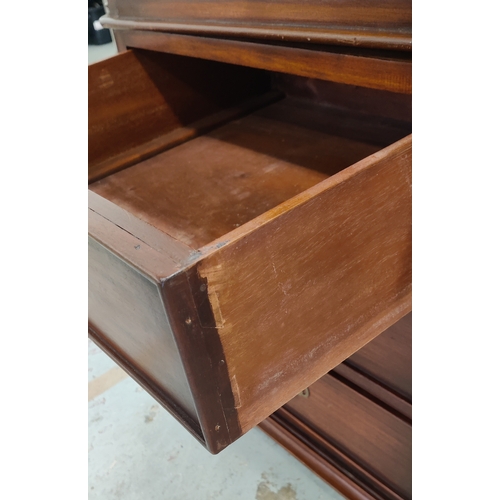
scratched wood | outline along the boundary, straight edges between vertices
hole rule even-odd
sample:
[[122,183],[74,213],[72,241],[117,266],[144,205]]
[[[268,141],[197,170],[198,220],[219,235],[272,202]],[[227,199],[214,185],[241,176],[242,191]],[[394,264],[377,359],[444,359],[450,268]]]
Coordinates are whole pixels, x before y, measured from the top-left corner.
[[248,38],[263,41],[272,41],[316,43],[409,50],[411,46],[411,0],[354,0],[347,2],[340,0],[310,0],[306,2],[288,0],[270,1],[256,0],[202,0],[143,0],[139,2],[130,0],[109,0],[109,18],[131,28],[132,21],[159,31],[210,36]]
[[[408,132],[399,115],[390,111],[379,120],[376,105],[369,115],[332,106],[330,102],[315,102],[299,92],[191,140],[116,172],[108,170],[105,177],[89,185],[89,333],[105,350],[171,412],[214,454],[220,451],[409,311],[411,291],[410,222],[411,137],[401,139]],[[141,70],[152,65],[147,78],[130,78],[139,103],[135,103],[124,82],[117,98],[121,104],[102,111],[110,137],[127,137],[134,129],[144,143],[150,140],[147,124],[141,123],[141,110],[159,109],[161,124],[176,104],[180,119],[167,126],[180,127],[200,111],[181,108],[189,102],[187,88],[200,74],[195,58],[187,62],[186,81],[173,84],[179,92],[173,96],[154,79],[175,73],[186,57],[170,60],[170,56],[128,52],[102,69],[118,64],[117,79],[129,75],[126,62],[139,59]],[[224,96],[233,81],[246,75],[223,66],[223,73],[216,72],[198,88],[207,118],[220,112],[229,102],[239,105],[252,95],[258,98],[271,90],[272,76],[248,67],[248,86]],[[110,161],[133,143],[121,138],[117,144],[93,149],[100,163]],[[128,116],[124,130],[118,119],[123,113]],[[337,92],[328,90],[316,95],[334,97]],[[146,96],[151,88],[162,92]],[[131,61],[132,73],[140,68]],[[285,94],[290,85],[278,87]]]
[[238,408],[238,415],[242,432],[247,431],[411,310],[411,136],[346,169],[248,224],[239,234],[235,232],[230,242],[204,258],[198,263],[198,272],[206,281],[217,328],[221,339]]

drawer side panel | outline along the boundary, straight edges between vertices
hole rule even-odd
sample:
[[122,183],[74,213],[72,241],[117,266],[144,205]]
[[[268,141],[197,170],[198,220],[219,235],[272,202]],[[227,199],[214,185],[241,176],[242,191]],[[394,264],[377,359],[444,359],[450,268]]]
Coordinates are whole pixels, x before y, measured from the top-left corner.
[[397,321],[411,309],[411,137],[405,139],[328,179],[251,223],[229,242],[221,241],[211,246],[221,247],[198,264],[198,273],[207,280],[210,299],[227,362],[234,394],[238,395],[238,415],[244,433]]

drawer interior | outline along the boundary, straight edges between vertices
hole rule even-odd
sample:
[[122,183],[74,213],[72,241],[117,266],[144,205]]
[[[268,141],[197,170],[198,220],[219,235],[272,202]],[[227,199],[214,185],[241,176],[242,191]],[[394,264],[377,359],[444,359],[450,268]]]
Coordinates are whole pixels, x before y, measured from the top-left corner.
[[[108,140],[112,144],[122,143],[121,149],[109,150],[109,158],[100,157],[100,162],[111,161],[109,169],[96,180],[90,171],[91,190],[194,249],[202,247],[306,190],[319,182],[409,134],[410,128],[405,109],[409,109],[409,102],[394,104],[391,100],[407,100],[407,96],[356,88],[348,89],[341,85],[185,57],[135,50],[133,63],[141,69],[131,76],[140,81],[129,83],[129,90],[124,92],[130,108],[145,104],[141,112],[133,109],[126,131],[108,128]],[[149,122],[157,120],[157,130],[151,130],[141,139],[145,127],[142,119],[149,114]],[[151,150],[151,143],[177,133],[175,138]],[[153,105],[151,95],[155,91],[159,93]],[[123,133],[131,139],[122,142]],[[126,66],[130,72],[131,57]],[[135,151],[127,156],[127,149]],[[144,95],[146,85],[150,90]]]
[[95,341],[189,429],[212,453],[218,453],[406,314],[411,305],[411,97],[179,55],[133,49],[89,68],[89,332]]

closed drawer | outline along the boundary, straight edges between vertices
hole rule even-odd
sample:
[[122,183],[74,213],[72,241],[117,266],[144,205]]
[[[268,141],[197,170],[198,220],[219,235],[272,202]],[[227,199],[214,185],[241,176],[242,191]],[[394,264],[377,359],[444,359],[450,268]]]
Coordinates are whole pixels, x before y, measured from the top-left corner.
[[[407,122],[389,116],[358,113],[327,100],[334,94],[314,80],[288,81],[269,72],[197,59],[137,50],[127,52],[89,68],[89,330],[91,337],[187,427],[212,453],[217,453],[409,312],[411,297],[411,138]],[[373,99],[387,99],[389,111],[391,96],[375,92]]]
[[411,325],[412,317],[409,313],[343,362],[334,369],[335,374],[350,383],[354,384],[359,388],[400,414],[411,420],[412,410],[412,384]]
[[367,375],[411,403],[412,395],[412,357],[411,353],[412,331],[412,315],[410,313],[389,328],[382,334],[346,360],[345,364],[363,374]]
[[309,397],[296,397],[284,407],[298,417],[300,421],[318,433],[357,464],[361,469],[375,478],[398,497],[411,498],[411,422],[396,413],[389,411],[373,399],[341,381],[334,374],[323,377],[309,388]]

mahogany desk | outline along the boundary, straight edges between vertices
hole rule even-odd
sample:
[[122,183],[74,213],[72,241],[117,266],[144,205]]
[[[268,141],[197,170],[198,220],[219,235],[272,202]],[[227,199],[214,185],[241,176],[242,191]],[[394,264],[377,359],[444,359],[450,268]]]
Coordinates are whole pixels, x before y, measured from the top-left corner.
[[411,2],[398,0],[341,3],[337,0],[303,2],[112,0],[102,25],[114,29],[120,54],[89,67],[89,335],[214,454],[219,452],[257,424],[345,495],[352,498],[411,498]]

